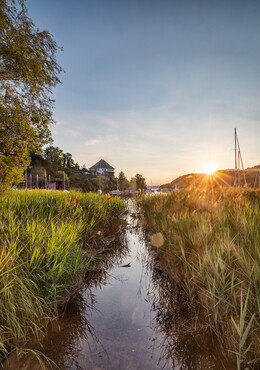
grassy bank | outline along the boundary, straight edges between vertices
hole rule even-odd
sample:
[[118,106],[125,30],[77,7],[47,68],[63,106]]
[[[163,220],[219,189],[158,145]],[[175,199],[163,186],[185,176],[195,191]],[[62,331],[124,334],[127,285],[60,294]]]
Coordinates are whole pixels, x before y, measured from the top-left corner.
[[260,224],[260,192],[243,189],[235,189],[230,188],[216,191],[204,191],[200,190],[180,191],[167,195],[140,198],[138,202],[146,217],[148,230],[158,234],[153,236],[152,241],[157,247],[157,255],[177,288],[182,291],[183,304],[189,307],[194,314],[194,326],[199,322],[216,333],[226,349],[232,351],[236,354],[238,368],[246,365],[257,366],[254,360],[260,356]]
[[14,191],[1,195],[0,212],[0,351],[2,357],[13,349],[24,344],[30,334],[39,335],[46,325],[47,321],[57,315],[59,307],[84,277],[85,272],[90,262],[86,257],[88,246],[95,241],[101,230],[105,232],[117,221],[124,210],[124,203],[119,199],[108,197],[104,195],[42,191]]

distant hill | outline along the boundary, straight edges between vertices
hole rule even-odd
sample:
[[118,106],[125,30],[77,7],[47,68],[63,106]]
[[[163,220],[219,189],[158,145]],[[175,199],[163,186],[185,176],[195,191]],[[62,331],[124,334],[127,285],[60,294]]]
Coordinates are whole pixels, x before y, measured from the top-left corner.
[[[211,183],[215,185],[226,186],[232,186],[234,183],[234,177],[235,171],[232,169],[228,169],[224,170],[220,170],[211,175],[209,175],[202,173],[194,173],[183,175],[175,179],[171,182],[160,186],[162,188],[185,188],[191,186],[199,187],[205,185],[205,183]],[[260,165],[252,167],[245,170],[246,176],[246,180],[249,187],[255,187],[259,186],[259,175]],[[242,187],[244,184],[243,174],[240,170],[240,181]]]

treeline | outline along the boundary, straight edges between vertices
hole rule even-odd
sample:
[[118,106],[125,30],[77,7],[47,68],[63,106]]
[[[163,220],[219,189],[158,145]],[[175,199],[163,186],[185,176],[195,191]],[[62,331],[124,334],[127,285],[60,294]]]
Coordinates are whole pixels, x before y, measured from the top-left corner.
[[100,189],[103,191],[109,191],[117,189],[123,191],[131,189],[132,190],[139,190],[143,191],[147,188],[145,179],[142,175],[138,174],[129,181],[121,170],[118,178],[102,175],[97,176],[90,171],[85,165],[81,166],[74,160],[71,153],[66,153],[58,147],[48,145],[41,155],[39,154],[31,154],[31,163],[29,167],[25,172],[24,182],[20,184],[20,187],[37,188],[51,188],[50,182],[56,182],[59,186],[56,188],[77,189],[84,192],[89,191],[96,191]]
[[145,179],[142,175],[138,174],[129,181],[125,176],[123,172],[122,171],[119,173],[118,182],[118,189],[122,191],[129,190],[134,190],[143,191],[147,189],[147,187]]
[[[104,180],[103,178],[95,177],[90,176],[85,165],[81,166],[73,159],[72,154],[63,152],[63,150],[58,147],[52,146],[48,146],[41,155],[37,154],[31,154],[31,163],[25,174],[26,177],[27,187],[36,188],[34,187],[44,188],[49,187],[49,181],[65,181],[65,183],[61,182],[62,187],[73,189],[79,189],[83,191],[94,191],[98,189],[102,183],[104,190],[111,190],[115,188],[116,184],[116,179],[112,178]],[[25,180],[23,185],[25,187]]]

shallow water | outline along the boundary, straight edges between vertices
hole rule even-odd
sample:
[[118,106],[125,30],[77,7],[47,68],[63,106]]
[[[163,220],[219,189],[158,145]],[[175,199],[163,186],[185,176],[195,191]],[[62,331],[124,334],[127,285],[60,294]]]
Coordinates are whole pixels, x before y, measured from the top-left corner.
[[[235,369],[235,367],[226,361],[212,337],[204,332],[200,336],[196,334],[196,341],[187,324],[189,322],[178,306],[178,300],[173,294],[169,283],[164,275],[163,270],[155,259],[150,246],[145,239],[141,222],[134,214],[134,208],[127,218],[127,224],[123,231],[117,235],[113,241],[107,239],[107,247],[101,252],[96,264],[86,278],[86,285],[78,294],[71,299],[63,315],[58,322],[49,325],[47,334],[43,341],[31,346],[42,352],[62,369],[122,370],[139,369]],[[4,364],[4,369],[39,369],[40,365],[35,357],[29,354],[19,359],[13,356]],[[131,267],[120,267],[130,262]],[[47,368],[54,367],[53,362],[50,366],[44,362]],[[187,325],[182,326],[180,331],[180,321]]]

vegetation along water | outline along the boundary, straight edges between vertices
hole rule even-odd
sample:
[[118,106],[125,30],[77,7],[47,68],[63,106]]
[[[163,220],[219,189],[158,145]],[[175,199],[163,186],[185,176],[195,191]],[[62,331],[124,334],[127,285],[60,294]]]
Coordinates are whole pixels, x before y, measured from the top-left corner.
[[32,334],[39,336],[46,326],[47,322],[58,314],[59,307],[63,306],[72,293],[80,284],[91,261],[87,253],[90,246],[96,243],[97,238],[113,226],[125,209],[124,203],[119,199],[90,193],[86,194],[74,192],[66,193],[62,192],[33,190],[34,191],[12,191],[1,194],[0,213],[0,343],[0,352],[2,359],[15,348],[25,348],[26,341]]
[[159,195],[151,197],[141,197],[138,202],[139,206],[143,211],[147,222],[147,231],[153,234],[151,239],[157,257],[167,271],[167,276],[172,282],[175,289],[171,294],[177,294],[184,308],[190,312],[194,328],[198,331],[209,329],[218,336],[223,345],[223,350],[235,353],[237,360],[237,368],[251,368],[259,365],[260,343],[260,234],[259,226],[260,222],[260,191],[234,188],[226,188],[217,190],[189,190],[177,191],[168,195]]

